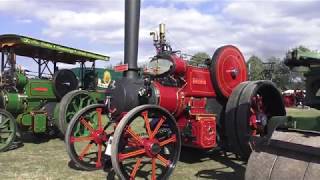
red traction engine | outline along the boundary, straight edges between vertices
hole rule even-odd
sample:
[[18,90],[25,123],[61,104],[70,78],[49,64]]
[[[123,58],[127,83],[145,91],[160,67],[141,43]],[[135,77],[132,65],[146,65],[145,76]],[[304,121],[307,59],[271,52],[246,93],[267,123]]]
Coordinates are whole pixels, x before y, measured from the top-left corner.
[[[217,118],[216,114],[219,113],[220,108],[216,109],[210,107],[223,106],[217,99],[217,93],[222,98],[227,98],[231,93],[235,86],[247,79],[246,66],[241,52],[235,46],[223,46],[217,50],[212,61],[207,61],[208,67],[199,67],[188,65],[187,61],[171,51],[158,50],[158,55],[153,58],[145,71],[145,76],[150,75],[153,79],[150,89],[150,98],[152,104],[156,104],[172,113],[176,120],[177,124],[182,136],[182,141],[183,145],[204,149],[213,148],[217,146],[216,137],[216,131]],[[160,39],[159,44],[164,44],[165,39]],[[219,73],[221,79],[215,79]],[[213,60],[215,63],[211,65]]]
[[[270,116],[283,114],[281,95],[271,82],[262,81],[248,82],[246,66],[243,55],[236,47],[229,45],[218,48],[211,59],[206,60],[206,65],[202,67],[189,65],[166,41],[164,24],[160,25],[159,34],[152,33],[157,53],[148,64],[141,75],[137,65],[140,1],[136,0],[126,0],[125,29],[125,49],[124,62],[128,65],[128,69],[123,72],[123,77],[111,85],[107,94],[105,104],[97,104],[88,106],[78,112],[73,118],[69,124],[65,138],[68,153],[72,161],[79,167],[86,170],[92,170],[107,167],[111,164],[116,174],[122,179],[133,179],[140,177],[151,179],[167,179],[174,169],[179,158],[182,145],[207,150],[214,148],[222,144],[243,158],[247,158],[251,152],[250,137],[255,136],[264,136]],[[279,102],[271,102],[270,97],[279,97]]]

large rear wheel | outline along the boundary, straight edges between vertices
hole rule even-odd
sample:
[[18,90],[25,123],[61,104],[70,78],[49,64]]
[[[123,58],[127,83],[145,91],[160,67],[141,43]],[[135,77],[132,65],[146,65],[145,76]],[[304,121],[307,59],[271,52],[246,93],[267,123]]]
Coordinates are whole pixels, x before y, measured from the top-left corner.
[[269,81],[253,81],[247,83],[244,85],[239,85],[239,89],[237,89],[232,93],[234,93],[228,101],[226,109],[226,120],[229,124],[229,127],[227,127],[227,134],[232,148],[240,157],[244,159],[248,159],[253,148],[255,144],[255,137],[262,137],[267,135],[268,131],[267,126],[271,117],[276,116],[283,116],[286,114],[282,98],[280,93],[273,83]]
[[62,99],[59,105],[59,112],[58,127],[61,133],[65,134],[69,123],[75,114],[83,108],[89,105],[97,103],[96,99],[90,95],[88,91],[82,90],[73,90],[65,95]]
[[122,118],[117,127],[114,134],[111,148],[112,156],[112,165],[117,175],[122,179],[134,179],[137,177],[141,177],[154,180],[157,179],[168,179],[176,165],[179,158],[181,146],[181,137],[174,118],[167,110],[155,105],[143,105],[135,108],[130,111]]

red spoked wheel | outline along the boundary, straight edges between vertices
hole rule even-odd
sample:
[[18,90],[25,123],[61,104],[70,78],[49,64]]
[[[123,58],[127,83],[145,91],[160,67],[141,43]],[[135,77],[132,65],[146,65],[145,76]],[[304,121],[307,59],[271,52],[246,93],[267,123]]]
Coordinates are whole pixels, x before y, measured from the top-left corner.
[[94,104],[88,106],[84,108],[74,115],[68,126],[65,137],[67,151],[71,159],[75,164],[78,167],[85,170],[94,170],[103,168],[105,163],[110,163],[110,157],[105,154],[106,149],[109,138],[113,133],[114,128],[114,124],[110,122],[107,116],[107,113],[103,104]]
[[130,111],[122,118],[115,131],[113,138],[111,150],[112,154],[112,165],[117,175],[122,179],[134,179],[137,177],[141,177],[154,180],[157,179],[168,179],[176,165],[180,155],[181,145],[181,139],[179,131],[174,118],[167,110],[155,105],[143,105],[135,108]]
[[274,116],[284,116],[286,113],[281,94],[272,82],[268,81],[253,81],[242,83],[236,88],[228,100],[226,108],[226,114],[225,118],[226,122],[226,129],[229,143],[233,151],[243,159],[248,159],[255,145],[255,141],[256,137],[262,137],[267,135],[268,131],[267,126],[270,118]]

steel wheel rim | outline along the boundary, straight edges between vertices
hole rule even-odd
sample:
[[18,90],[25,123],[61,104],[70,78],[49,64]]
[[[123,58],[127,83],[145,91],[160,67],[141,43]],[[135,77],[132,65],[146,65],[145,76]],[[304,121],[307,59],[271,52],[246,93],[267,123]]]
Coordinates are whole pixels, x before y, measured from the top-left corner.
[[104,153],[106,150],[108,138],[114,133],[109,129],[113,129],[112,125],[108,119],[106,119],[106,113],[104,109],[104,105],[95,105],[91,105],[77,113],[70,123],[67,130],[66,137],[65,135],[67,148],[69,155],[74,162],[80,167],[87,170],[92,170],[101,169],[106,162],[110,160],[110,157],[105,155]]
[[90,95],[86,94],[79,94],[75,96],[74,96],[68,105],[67,104],[66,111],[66,123],[69,123],[74,115],[80,110],[85,107],[95,102],[95,101]]
[[[152,177],[149,179],[167,179],[170,175],[175,167],[180,155],[181,141],[179,131],[171,114],[170,114],[161,108],[151,105],[143,105],[135,108],[128,113],[120,122],[115,132],[112,147],[112,163],[116,172],[120,178],[130,179],[134,179],[136,175],[144,174],[143,177]],[[132,128],[133,123],[137,121],[137,117],[140,117],[144,123],[144,127],[145,135],[137,134],[136,129]],[[155,124],[151,124],[150,118],[152,113],[157,113],[161,114],[156,118]],[[159,130],[165,130],[166,129],[168,131],[163,133]],[[143,167],[146,171],[141,172]],[[129,150],[129,152],[125,152],[125,150]],[[159,175],[159,169],[161,172]],[[132,164],[132,159],[134,159]]]
[[14,139],[15,138],[16,128],[15,120],[11,117],[5,113],[4,112],[0,112],[0,151],[3,151],[7,149],[10,145]]
[[58,125],[59,130],[64,134],[66,133],[66,130],[71,120],[77,112],[86,107],[89,105],[97,103],[96,102],[96,101],[87,91],[81,90],[74,90],[65,95],[61,101],[60,105]]

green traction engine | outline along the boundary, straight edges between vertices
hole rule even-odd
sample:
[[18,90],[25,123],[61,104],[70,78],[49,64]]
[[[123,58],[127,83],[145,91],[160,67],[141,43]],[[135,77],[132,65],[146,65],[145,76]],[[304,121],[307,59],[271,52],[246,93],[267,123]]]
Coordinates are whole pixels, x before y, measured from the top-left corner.
[[[0,152],[8,150],[16,137],[17,131],[24,132],[31,132],[38,136],[51,135],[57,132],[64,134],[68,123],[76,112],[86,106],[95,103],[102,102],[105,98],[105,90],[112,80],[121,74],[114,72],[115,71],[95,67],[96,60],[108,61],[109,57],[60,45],[23,36],[15,35],[0,35],[1,67],[0,90]],[[80,64],[80,68],[58,70],[57,63],[68,64]],[[39,71],[23,70],[16,60],[17,55],[26,65]],[[36,65],[33,67],[29,64]]]
[[255,149],[249,159],[246,171],[246,180],[263,179],[299,179],[303,180],[312,179],[319,179],[320,171],[320,113],[316,110],[320,110],[320,52],[312,51],[303,51],[299,49],[294,49],[286,54],[285,64],[292,69],[303,70],[306,81],[306,91],[305,104],[311,108],[307,110],[290,109],[297,114],[293,116],[281,116],[270,118],[271,121],[268,126],[268,136],[264,139],[260,139],[259,143],[255,144]]

